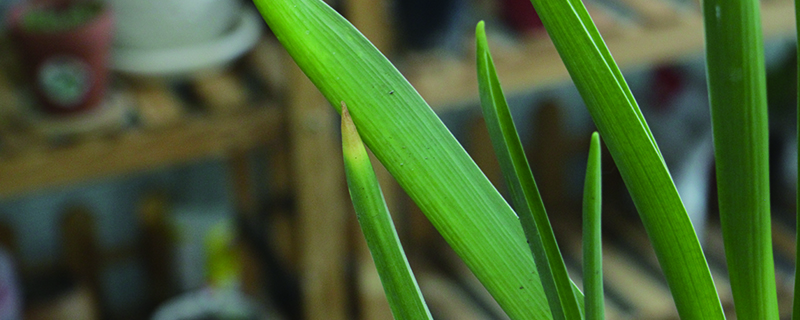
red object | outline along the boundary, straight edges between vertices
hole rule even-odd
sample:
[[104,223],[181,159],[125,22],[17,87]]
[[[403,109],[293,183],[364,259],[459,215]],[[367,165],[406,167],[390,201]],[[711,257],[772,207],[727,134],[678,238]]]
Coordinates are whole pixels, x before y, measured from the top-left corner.
[[543,25],[530,0],[503,0],[503,15],[507,23],[515,30],[519,32],[534,31],[541,29]]
[[25,30],[21,22],[25,14],[35,8],[62,6],[69,3],[65,1],[37,1],[32,3],[24,2],[11,9],[8,18],[9,28],[12,36],[19,48],[27,75],[33,84],[34,90],[43,110],[48,113],[65,115],[88,111],[98,106],[102,101],[106,91],[109,71],[108,64],[113,34],[114,21],[111,11],[104,5],[99,13],[87,22],[75,28],[64,31],[44,32]]
[[655,69],[654,76],[655,79],[652,90],[655,95],[655,101],[654,108],[662,112],[669,112],[672,106],[672,102],[678,94],[679,95],[684,88],[684,77],[679,68],[674,66],[661,66]]

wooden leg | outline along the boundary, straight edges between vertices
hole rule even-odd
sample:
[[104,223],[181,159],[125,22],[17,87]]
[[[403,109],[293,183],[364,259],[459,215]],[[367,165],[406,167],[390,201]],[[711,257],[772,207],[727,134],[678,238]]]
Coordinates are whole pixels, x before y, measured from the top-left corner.
[[301,280],[304,314],[304,319],[325,319],[330,320],[347,319],[347,294],[344,267],[346,252],[346,215],[344,177],[340,141],[336,128],[336,116],[334,111],[313,85],[298,68],[293,66],[290,75],[290,85],[288,109],[289,132],[292,149],[292,161],[300,238],[300,256]]
[[473,159],[487,177],[498,190],[507,190],[503,181],[502,172],[492,145],[491,139],[483,117],[475,117],[469,124],[469,128],[470,138],[467,146],[467,150]]
[[535,131],[535,140],[532,147],[527,148],[528,157],[531,163],[542,198],[550,212],[556,212],[569,202],[566,198],[565,173],[569,150],[565,146],[570,145],[563,133],[561,109],[557,104],[548,101],[539,107],[533,127]]
[[[99,301],[102,295],[99,275],[100,269],[100,254],[97,239],[95,234],[96,230],[96,223],[95,219],[89,210],[84,207],[79,206],[68,209],[63,216],[61,226],[64,255],[67,268],[72,274],[76,276],[79,282],[88,286],[89,291],[89,295],[93,301]],[[91,310],[95,315],[100,313],[96,310]],[[89,316],[88,320],[100,317]]]
[[258,198],[255,191],[255,186],[252,175],[251,161],[247,152],[239,152],[229,158],[228,163],[231,175],[232,186],[234,195],[235,203],[238,213],[243,215],[246,221],[251,222],[255,222],[259,220],[255,216],[259,207]]
[[390,5],[389,1],[383,0],[349,0],[346,12],[348,18],[379,50],[385,54],[390,54],[393,50],[394,36],[392,32],[391,22]]

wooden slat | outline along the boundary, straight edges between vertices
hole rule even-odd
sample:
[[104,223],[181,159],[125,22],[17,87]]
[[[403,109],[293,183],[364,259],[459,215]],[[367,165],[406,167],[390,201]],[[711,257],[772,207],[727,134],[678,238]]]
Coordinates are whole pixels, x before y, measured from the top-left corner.
[[[605,315],[605,319],[613,320],[630,319],[631,315],[628,314],[624,311],[622,309],[615,301],[609,298],[605,298],[604,301]],[[567,270],[570,277],[579,289],[583,291],[583,280],[582,275],[580,271],[571,267],[568,263]]]
[[220,114],[234,114],[239,112],[246,107],[248,100],[248,94],[244,85],[238,77],[229,70],[211,70],[195,77],[194,81],[191,82],[196,93],[204,103],[204,105],[211,113]]
[[[660,274],[662,272],[654,250],[650,241],[641,225],[636,225],[622,218],[623,215],[617,214],[615,218],[607,220],[612,222],[607,225],[607,229],[616,236],[620,238],[619,240],[633,250],[639,259]],[[709,266],[719,296],[723,306],[732,306],[733,302],[729,283],[726,272],[713,265]]]
[[595,2],[585,1],[585,6],[600,33],[606,37],[613,36],[620,36],[627,32],[636,31],[633,25],[626,21],[622,21],[613,13],[607,8]]
[[172,263],[174,259],[172,255],[173,242],[170,235],[170,228],[166,220],[169,212],[169,203],[166,195],[159,192],[152,192],[142,197],[137,210],[140,234],[139,250],[148,281],[147,285],[151,306],[156,306],[164,302],[177,292],[172,280],[174,276],[172,269]]
[[538,106],[534,116],[532,124],[534,135],[533,147],[527,148],[527,155],[530,160],[542,198],[549,210],[561,210],[568,204],[567,193],[567,166],[571,150],[563,147],[571,143],[565,135],[566,130],[563,125],[562,107],[551,101],[547,101]]
[[287,107],[289,138],[292,144],[292,158],[294,183],[298,218],[298,230],[301,240],[300,249],[300,269],[303,303],[304,319],[349,320],[347,311],[348,299],[345,283],[344,259],[347,249],[347,211],[344,199],[348,196],[345,192],[340,140],[336,133],[338,125],[334,111],[313,85],[293,62],[286,62],[292,65],[290,72],[290,88]]
[[256,213],[261,206],[255,189],[256,185],[253,179],[253,162],[250,158],[250,153],[246,152],[235,152],[227,160],[227,164],[229,169],[231,188],[235,201],[237,212],[245,218],[247,222],[252,222],[257,221]]
[[637,14],[644,21],[642,21],[645,26],[650,28],[665,27],[679,23],[680,15],[667,1],[649,0],[618,0]]
[[505,190],[502,173],[496,156],[492,144],[485,121],[482,117],[475,117],[471,122],[467,124],[470,135],[470,139],[466,147],[468,153],[491,182],[498,190]]
[[134,100],[140,121],[144,127],[163,127],[176,124],[185,116],[185,112],[182,101],[170,90],[164,81],[154,80],[135,83],[132,86],[131,94]]
[[249,149],[272,142],[282,124],[278,122],[280,111],[273,107],[265,106],[233,116],[187,118],[182,124],[160,130],[130,131],[118,137],[85,141],[76,145],[53,150],[34,151],[11,157],[0,158],[0,197],[9,197],[44,188],[50,188],[107,176],[126,174],[179,163],[185,163],[201,158],[225,156],[234,151]]
[[65,263],[71,275],[76,277],[78,281],[87,285],[90,289],[93,296],[98,298],[102,296],[100,279],[101,279],[100,268],[101,262],[99,244],[97,241],[96,218],[87,208],[82,206],[70,208],[64,213],[61,222],[61,241],[63,246]]
[[778,219],[772,219],[772,236],[773,246],[777,254],[795,264],[796,262],[796,233]]
[[275,39],[262,39],[245,58],[249,66],[255,73],[267,86],[266,90],[274,93],[285,92],[287,84],[287,78],[285,62],[285,51]]
[[348,0],[347,5],[346,14],[348,18],[379,50],[385,54],[389,54],[393,51],[394,37],[391,26],[390,1],[384,0]]
[[[654,28],[645,32],[622,33],[618,36],[608,35],[605,40],[620,68],[627,69],[674,60],[692,54],[700,54],[704,45],[703,24],[699,12],[686,10],[678,12],[682,15],[678,22],[666,27]],[[410,66],[404,71],[410,81],[431,106],[440,112],[462,107],[478,100],[478,92],[473,60],[461,61],[451,58],[438,58],[438,62],[428,59],[407,61]],[[496,65],[500,79],[507,94],[511,95],[528,92],[560,84],[569,79],[567,72],[552,44],[542,44],[532,45],[520,44],[527,50],[516,59],[496,59]],[[793,34],[795,27],[794,7],[792,1],[775,1],[762,4],[763,31],[766,38],[785,36]],[[495,56],[502,54],[494,51]],[[655,0],[636,0],[640,1],[657,1]]]
[[[667,286],[653,277],[630,257],[626,255],[618,248],[604,240],[603,247],[603,266],[604,280],[606,284],[606,290],[611,290],[620,295],[632,308],[634,318],[641,319],[670,319],[677,318],[677,311]],[[570,227],[564,219],[556,219],[551,223],[559,239],[559,246],[573,261],[581,261],[582,254],[580,236],[580,228]]]
[[492,319],[492,317],[482,309],[477,306],[467,292],[462,289],[458,284],[447,278],[439,274],[430,272],[424,272],[418,276],[420,288],[431,311],[437,319],[446,320],[479,320]]

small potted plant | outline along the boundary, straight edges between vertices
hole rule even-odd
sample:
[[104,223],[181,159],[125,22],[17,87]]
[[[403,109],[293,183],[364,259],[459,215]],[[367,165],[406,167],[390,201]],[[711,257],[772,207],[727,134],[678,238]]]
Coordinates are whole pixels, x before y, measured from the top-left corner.
[[25,72],[32,84],[39,103],[43,111],[50,114],[74,114],[90,110],[98,106],[102,100],[107,86],[109,52],[113,34],[113,18],[111,12],[103,3],[96,1],[60,0],[40,0],[22,2],[10,10],[8,20],[10,33],[19,48]]

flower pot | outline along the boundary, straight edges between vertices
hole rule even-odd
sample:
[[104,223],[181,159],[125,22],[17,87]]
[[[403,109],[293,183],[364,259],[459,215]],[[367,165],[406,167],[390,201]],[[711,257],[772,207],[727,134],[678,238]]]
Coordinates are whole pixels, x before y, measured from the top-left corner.
[[72,114],[88,111],[98,106],[103,99],[107,86],[109,53],[113,34],[113,18],[111,12],[104,6],[100,6],[97,13],[78,25],[60,30],[33,30],[24,20],[26,16],[35,10],[62,8],[72,3],[64,1],[22,2],[11,9],[8,16],[9,30],[20,51],[25,72],[31,82],[38,101],[44,112],[52,114]]

